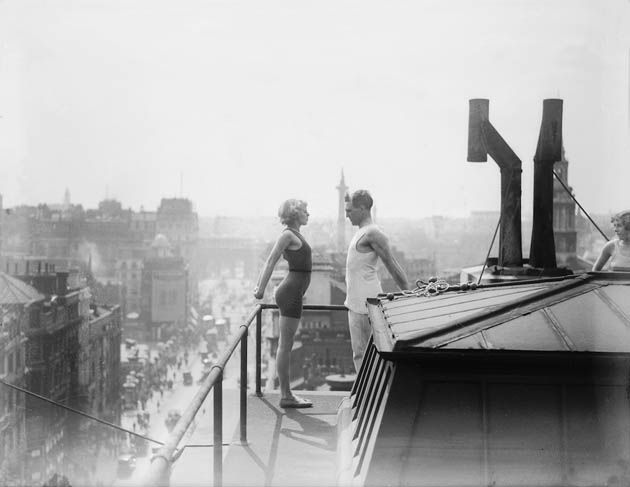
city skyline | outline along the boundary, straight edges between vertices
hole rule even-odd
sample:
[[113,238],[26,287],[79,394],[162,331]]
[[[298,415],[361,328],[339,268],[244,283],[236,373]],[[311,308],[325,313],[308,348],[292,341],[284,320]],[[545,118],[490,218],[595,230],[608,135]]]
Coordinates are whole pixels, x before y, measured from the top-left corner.
[[[434,214],[454,216],[499,209],[499,170],[492,161],[482,165],[465,162],[469,98],[489,98],[491,121],[523,162],[523,212],[531,210],[533,161],[544,98],[564,99],[563,140],[570,166],[570,182],[583,206],[595,214],[625,209],[625,182],[628,175],[628,88],[629,2],[615,0],[602,5],[594,1],[524,2],[391,2],[337,2],[333,5],[273,2],[261,6],[248,1],[234,4],[189,2],[175,6],[168,2],[64,2],[8,1],[0,2],[0,186],[6,206],[57,200],[65,187],[88,208],[109,195],[133,208],[157,206],[162,195],[189,197],[201,216],[274,215],[281,201],[294,196],[308,201],[312,215],[335,216],[337,183],[343,168],[350,189],[367,188],[373,192],[380,217],[424,217]],[[603,177],[591,178],[595,168]]]

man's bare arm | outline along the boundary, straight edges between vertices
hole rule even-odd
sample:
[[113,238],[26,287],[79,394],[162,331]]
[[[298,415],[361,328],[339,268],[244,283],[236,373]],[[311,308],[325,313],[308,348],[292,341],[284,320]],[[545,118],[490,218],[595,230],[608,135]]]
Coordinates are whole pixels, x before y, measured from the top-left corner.
[[404,271],[392,253],[387,236],[379,229],[370,230],[366,235],[366,240],[381,259],[390,274],[400,289],[403,290],[408,289],[408,280]]

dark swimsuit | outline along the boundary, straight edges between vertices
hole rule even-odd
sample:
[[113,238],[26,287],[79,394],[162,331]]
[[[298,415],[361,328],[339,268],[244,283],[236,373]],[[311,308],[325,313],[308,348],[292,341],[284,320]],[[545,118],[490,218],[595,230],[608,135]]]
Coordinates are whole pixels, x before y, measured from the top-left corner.
[[283,252],[283,256],[288,263],[289,267],[289,272],[285,278],[276,289],[275,295],[275,299],[280,311],[281,316],[300,319],[302,312],[303,297],[310,283],[312,264],[311,248],[299,232],[293,229],[287,228],[291,231],[301,240],[302,246],[296,250],[287,249]]

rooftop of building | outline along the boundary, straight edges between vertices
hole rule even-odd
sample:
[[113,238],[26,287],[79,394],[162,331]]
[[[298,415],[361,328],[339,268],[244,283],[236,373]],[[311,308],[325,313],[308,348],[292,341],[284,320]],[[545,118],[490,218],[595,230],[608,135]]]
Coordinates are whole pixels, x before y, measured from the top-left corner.
[[39,292],[33,287],[25,283],[19,279],[0,271],[0,305],[25,304],[34,301],[44,300],[45,296]]

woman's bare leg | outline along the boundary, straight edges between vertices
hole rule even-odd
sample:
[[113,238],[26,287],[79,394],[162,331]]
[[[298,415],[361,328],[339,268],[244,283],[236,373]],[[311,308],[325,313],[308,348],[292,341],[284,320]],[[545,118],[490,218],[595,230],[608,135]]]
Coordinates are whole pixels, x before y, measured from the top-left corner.
[[293,398],[290,388],[290,354],[293,346],[295,333],[299,324],[299,318],[293,318],[280,316],[279,320],[280,334],[279,342],[276,357],[276,363],[281,395],[282,399]]

